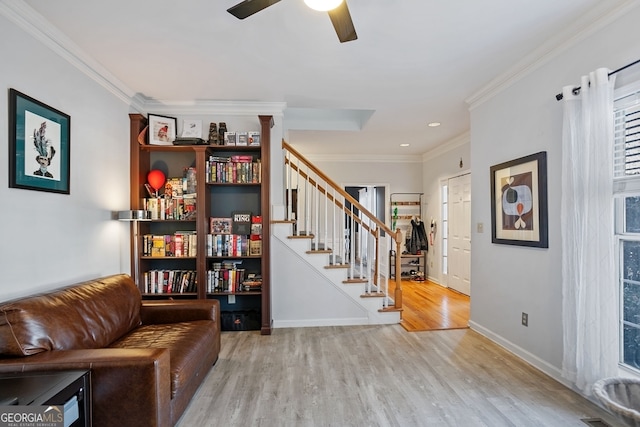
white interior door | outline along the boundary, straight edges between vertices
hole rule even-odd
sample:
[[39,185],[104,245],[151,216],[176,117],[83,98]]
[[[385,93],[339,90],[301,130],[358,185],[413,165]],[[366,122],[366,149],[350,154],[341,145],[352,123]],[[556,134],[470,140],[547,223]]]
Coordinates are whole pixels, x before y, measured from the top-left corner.
[[470,212],[471,204],[470,181],[470,174],[459,176],[448,180],[448,201],[449,205],[448,214],[449,215],[448,222],[448,284],[450,288],[467,295],[470,295],[470,286],[471,226]]

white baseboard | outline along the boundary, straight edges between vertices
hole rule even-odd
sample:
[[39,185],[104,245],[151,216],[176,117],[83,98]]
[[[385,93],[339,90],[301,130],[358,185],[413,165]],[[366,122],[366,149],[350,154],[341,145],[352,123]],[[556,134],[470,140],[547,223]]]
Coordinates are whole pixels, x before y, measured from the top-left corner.
[[561,370],[511,342],[480,325],[470,320],[469,323],[469,327],[507,350],[525,361],[532,366],[569,388],[575,390],[572,384],[562,377]]
[[273,320],[273,328],[285,328],[308,327],[342,326],[367,325],[371,323],[367,317],[361,317],[363,318],[317,319],[285,320]]

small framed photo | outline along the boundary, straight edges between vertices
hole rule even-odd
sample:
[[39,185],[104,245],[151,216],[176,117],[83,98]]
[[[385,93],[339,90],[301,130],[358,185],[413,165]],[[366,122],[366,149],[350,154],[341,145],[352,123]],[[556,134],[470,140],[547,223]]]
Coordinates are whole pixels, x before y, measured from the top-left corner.
[[491,195],[492,243],[533,247],[548,248],[547,175],[546,151],[534,154],[499,164],[490,167]]
[[185,119],[183,122],[181,137],[186,138],[202,138],[202,121],[198,120]]
[[210,234],[231,234],[232,228],[232,218],[228,217],[229,218],[224,218],[210,217]]
[[9,187],[66,194],[70,194],[70,116],[62,112],[13,89],[9,89]]
[[172,145],[174,140],[176,139],[176,127],[177,119],[172,117],[163,116],[154,114],[148,114],[148,143],[151,145]]

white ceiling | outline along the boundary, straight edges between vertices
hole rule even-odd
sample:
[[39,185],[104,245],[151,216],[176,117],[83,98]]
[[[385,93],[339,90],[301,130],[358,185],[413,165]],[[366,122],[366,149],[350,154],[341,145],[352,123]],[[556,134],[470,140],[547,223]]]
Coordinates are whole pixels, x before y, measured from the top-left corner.
[[[225,12],[239,0],[120,0],[98,1],[74,0],[23,0],[72,41],[61,41],[95,60],[133,94],[168,103],[232,100],[236,101],[286,102],[285,124],[308,129],[289,131],[289,141],[305,154],[416,155],[469,132],[469,99],[478,99],[485,90],[496,87],[597,20],[624,0],[347,0],[359,39],[340,45],[327,14],[310,10],[301,0],[284,0],[242,21]],[[358,131],[348,130],[344,117],[363,128]],[[439,128],[427,128],[427,122],[442,122]],[[409,142],[412,146],[400,149],[399,142]],[[319,124],[331,130],[316,130]]]

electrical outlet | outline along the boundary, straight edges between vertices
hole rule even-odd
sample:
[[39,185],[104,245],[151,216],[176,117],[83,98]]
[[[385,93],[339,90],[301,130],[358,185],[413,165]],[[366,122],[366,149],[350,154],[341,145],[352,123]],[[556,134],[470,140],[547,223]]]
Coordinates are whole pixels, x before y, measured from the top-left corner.
[[523,326],[528,327],[528,314],[524,312],[522,312],[522,321],[521,321]]
[[236,303],[236,299],[235,295],[228,295],[228,303],[230,304],[234,304]]

